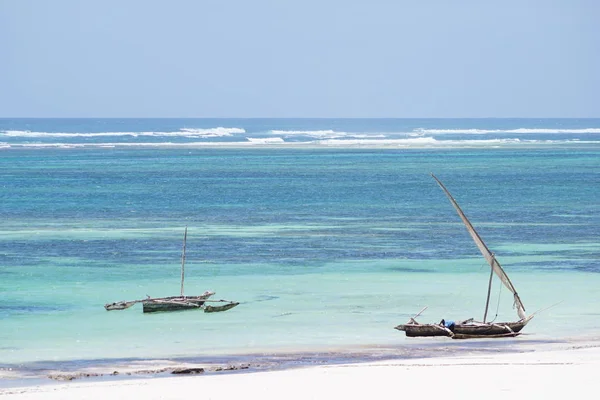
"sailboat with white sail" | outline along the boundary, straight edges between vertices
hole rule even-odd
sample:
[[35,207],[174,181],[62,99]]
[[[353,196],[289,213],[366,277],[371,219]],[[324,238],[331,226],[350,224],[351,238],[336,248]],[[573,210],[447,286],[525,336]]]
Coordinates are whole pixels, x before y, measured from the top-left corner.
[[[431,174],[434,179],[444,192],[457,212],[480,251],[490,266],[490,277],[483,321],[479,322],[472,319],[456,322],[451,322],[443,320],[438,324],[421,324],[416,321],[416,317],[422,313],[424,309],[406,323],[397,326],[394,328],[406,333],[410,337],[433,336],[447,336],[456,339],[502,337],[513,337],[519,335],[521,331],[533,317],[533,315],[527,315],[520,297],[508,276],[494,255],[481,238],[456,201],[444,185],[435,175]],[[504,286],[512,293],[519,320],[512,322],[488,322],[487,318],[492,282],[494,275],[498,277]]]

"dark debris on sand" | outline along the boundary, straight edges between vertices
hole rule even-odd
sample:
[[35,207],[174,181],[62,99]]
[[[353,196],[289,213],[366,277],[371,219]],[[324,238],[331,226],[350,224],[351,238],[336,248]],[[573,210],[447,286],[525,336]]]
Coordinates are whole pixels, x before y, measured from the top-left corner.
[[[136,375],[150,375],[166,373],[181,375],[192,375],[205,373],[205,368],[199,367],[181,367],[177,368],[166,368],[147,370],[141,370],[122,374],[117,371],[105,374],[101,373],[85,373],[63,374],[52,374],[48,375],[48,378],[59,381],[71,381],[76,379],[85,378],[109,376],[125,375],[129,376]],[[251,364],[242,364],[240,365],[219,366],[210,369],[209,372],[233,371],[249,369]]]

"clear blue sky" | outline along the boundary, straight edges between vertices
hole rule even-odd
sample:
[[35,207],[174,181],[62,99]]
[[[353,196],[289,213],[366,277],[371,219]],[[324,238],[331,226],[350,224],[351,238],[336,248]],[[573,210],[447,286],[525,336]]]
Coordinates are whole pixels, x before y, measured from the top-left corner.
[[54,0],[0,0],[0,117],[600,117],[600,0],[506,0],[502,1],[420,0],[300,0],[296,1],[232,0]]

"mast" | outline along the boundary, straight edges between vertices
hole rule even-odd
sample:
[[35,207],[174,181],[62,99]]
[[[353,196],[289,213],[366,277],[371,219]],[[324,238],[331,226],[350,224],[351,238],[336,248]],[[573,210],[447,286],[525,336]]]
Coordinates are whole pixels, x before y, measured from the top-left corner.
[[[442,189],[457,212],[480,251],[489,264],[493,272],[499,277],[501,281],[513,294],[514,298],[514,302],[516,306],[518,315],[522,319],[526,319],[525,308],[517,292],[512,283],[492,252],[488,248],[474,228],[453,197],[443,184],[435,175],[431,174],[431,175]],[[491,285],[488,289],[488,300],[489,298],[489,291]],[[487,305],[486,307],[486,315],[487,313]]]
[[485,309],[483,320],[484,324],[486,322],[487,314],[489,306],[490,297],[491,293],[492,282],[493,276],[493,270],[491,267],[490,271],[490,275],[489,279],[487,295]]
[[183,298],[184,294],[184,276],[185,256],[186,245],[187,233],[187,225],[185,228],[184,234],[183,245],[182,254],[181,275],[181,289],[180,294]]

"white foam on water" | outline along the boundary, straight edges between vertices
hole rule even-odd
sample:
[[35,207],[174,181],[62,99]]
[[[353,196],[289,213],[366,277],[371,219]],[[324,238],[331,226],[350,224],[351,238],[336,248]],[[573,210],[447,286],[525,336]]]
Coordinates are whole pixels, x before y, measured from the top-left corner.
[[107,137],[119,137],[123,136],[138,137],[220,137],[231,136],[234,134],[242,134],[246,131],[241,128],[232,128],[219,127],[215,128],[203,129],[187,128],[183,128],[178,131],[168,132],[156,132],[152,131],[144,132],[99,132],[95,133],[85,132],[76,132],[72,133],[62,132],[46,132],[24,131],[14,130],[0,131],[0,136],[11,137],[38,138],[84,138]]
[[231,136],[234,134],[242,134],[246,132],[244,128],[230,128],[218,127],[216,128],[204,129],[186,128],[182,128],[181,131],[189,137],[214,137]]
[[600,133],[600,128],[570,129],[539,128],[521,128],[505,130],[500,130],[496,129],[492,130],[486,129],[429,129],[419,128],[414,131],[420,134],[478,134],[501,133],[533,134],[558,134],[571,133],[575,134],[588,133]]
[[281,138],[252,138],[248,137],[247,139],[250,143],[259,145],[262,144],[281,144],[285,143],[283,139]]
[[175,148],[250,147],[270,146],[287,147],[333,147],[348,148],[361,147],[384,148],[452,148],[518,146],[579,145],[600,145],[600,142],[575,139],[567,140],[525,140],[517,138],[473,140],[440,140],[430,137],[413,137],[398,139],[319,139],[321,140],[287,142],[281,138],[248,138],[244,141],[212,142],[128,142],[124,143],[114,142],[88,143],[15,143],[8,145],[0,145],[0,149],[33,148],[41,149],[46,148],[62,148],[66,149],[75,148]]
[[349,135],[347,132],[339,132],[332,130],[271,130],[270,133],[275,135],[290,136],[307,136],[317,138],[334,138],[345,137]]

